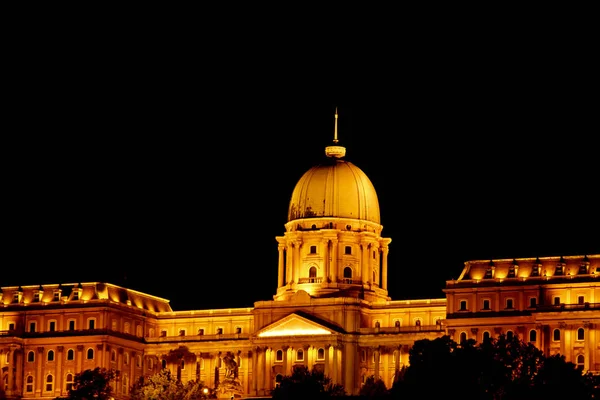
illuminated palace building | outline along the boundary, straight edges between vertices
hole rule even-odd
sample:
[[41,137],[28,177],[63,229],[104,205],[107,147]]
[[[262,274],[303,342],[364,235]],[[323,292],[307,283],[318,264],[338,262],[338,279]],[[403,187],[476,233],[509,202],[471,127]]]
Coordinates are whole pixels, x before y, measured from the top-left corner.
[[[127,399],[133,383],[166,367],[183,382],[199,379],[212,388],[233,379],[231,389],[237,397],[267,396],[283,375],[289,375],[296,364],[320,369],[336,383],[342,384],[348,394],[357,394],[368,376],[382,379],[389,389],[397,371],[408,364],[408,351],[416,340],[437,338],[447,334],[456,341],[515,335],[534,344],[548,355],[559,353],[587,371],[600,371],[600,281],[600,254],[468,261],[458,279],[446,282],[445,298],[406,300],[392,300],[388,295],[388,254],[391,238],[383,237],[378,199],[374,186],[362,170],[345,159],[345,148],[338,144],[336,113],[333,145],[326,147],[324,162],[309,169],[298,181],[290,198],[288,218],[283,235],[276,237],[278,252],[278,280],[273,300],[256,301],[251,308],[173,311],[166,299],[103,282],[2,287],[0,293],[0,356],[1,384],[8,398],[51,399],[67,394],[76,373],[98,367],[120,371],[114,383],[114,398]],[[228,355],[235,360],[235,374],[232,378],[226,361]]]

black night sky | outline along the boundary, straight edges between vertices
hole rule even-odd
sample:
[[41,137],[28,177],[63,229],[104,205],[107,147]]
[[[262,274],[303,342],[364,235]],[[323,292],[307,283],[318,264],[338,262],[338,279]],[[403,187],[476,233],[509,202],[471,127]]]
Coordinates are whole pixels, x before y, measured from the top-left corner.
[[346,159],[361,168],[373,182],[379,197],[384,237],[392,237],[389,260],[389,291],[392,299],[443,297],[444,282],[459,275],[465,260],[589,254],[600,253],[598,193],[598,68],[583,24],[574,30],[541,31],[514,23],[510,35],[503,31],[470,33],[464,26],[436,25],[370,35],[354,30],[305,35],[274,34],[265,29],[248,30],[231,38],[223,34],[216,40],[183,23],[176,31],[119,29],[119,34],[89,29],[77,36],[57,28],[52,34],[20,38],[29,45],[11,48],[11,101],[7,108],[4,183],[3,251],[0,286],[106,281],[169,299],[175,310],[252,306],[255,301],[272,299],[277,284],[277,236],[283,234],[291,192],[303,173],[320,160],[333,137],[334,113],[338,107],[340,144],[347,148]]

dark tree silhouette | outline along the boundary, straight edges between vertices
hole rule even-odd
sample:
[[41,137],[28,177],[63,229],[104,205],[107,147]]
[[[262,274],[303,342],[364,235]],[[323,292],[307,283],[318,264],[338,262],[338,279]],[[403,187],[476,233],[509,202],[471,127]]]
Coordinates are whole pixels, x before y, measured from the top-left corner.
[[446,336],[432,340],[426,339],[417,341],[409,353],[409,365],[390,390],[393,398],[422,397],[429,398],[444,397],[458,397],[462,399],[493,400],[545,400],[562,399],[577,400],[598,398],[598,378],[590,373],[585,374],[562,356],[545,357],[542,351],[536,348],[533,344],[521,341],[517,336],[509,338],[501,334],[498,339],[487,340],[479,345],[474,340],[468,340],[458,344]]
[[116,377],[117,373],[113,370],[109,370],[98,367],[92,370],[85,370],[80,373],[75,375],[72,389],[69,392],[67,399],[72,400],[87,400],[91,399],[98,400],[108,400],[112,398],[111,394],[112,390],[110,384]]
[[313,400],[326,399],[336,396],[345,396],[345,391],[342,385],[331,383],[331,379],[322,372],[315,369],[310,370],[305,366],[294,366],[291,376],[284,376],[278,386],[272,391],[272,399],[301,400]]
[[389,397],[389,391],[382,379],[377,379],[372,375],[367,378],[364,384],[361,388],[359,394],[361,398],[368,399],[383,399]]

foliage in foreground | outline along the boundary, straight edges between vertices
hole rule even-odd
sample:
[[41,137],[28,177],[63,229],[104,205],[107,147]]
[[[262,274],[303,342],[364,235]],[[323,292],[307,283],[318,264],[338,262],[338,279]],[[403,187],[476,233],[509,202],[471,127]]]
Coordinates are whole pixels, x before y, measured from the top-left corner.
[[142,377],[139,382],[132,388],[131,395],[131,400],[201,400],[213,398],[212,390],[205,386],[202,381],[188,381],[185,385],[172,376],[171,371],[164,369],[159,372],[144,379]]
[[109,370],[98,367],[93,370],[89,369],[75,375],[72,388],[69,392],[67,399],[72,400],[83,400],[87,399],[102,400],[108,400],[112,398],[112,387],[110,386],[111,382],[115,379],[117,374],[114,370]]
[[409,353],[409,364],[401,378],[392,386],[391,393],[394,399],[415,396],[430,398],[443,397],[459,397],[464,400],[546,400],[561,399],[578,400],[598,398],[598,378],[589,373],[583,374],[582,369],[570,362],[566,362],[564,356],[556,355],[547,357],[531,343],[520,341],[516,336],[509,339],[504,334],[497,339],[487,340],[479,345],[474,340],[467,340],[459,345],[447,336],[432,340],[426,339],[416,341]]
[[326,399],[337,396],[343,396],[346,394],[342,385],[332,383],[331,378],[327,377],[324,373],[315,369],[310,370],[305,366],[295,366],[291,375],[283,377],[278,387],[273,390],[272,395],[272,399],[301,400],[313,400]]

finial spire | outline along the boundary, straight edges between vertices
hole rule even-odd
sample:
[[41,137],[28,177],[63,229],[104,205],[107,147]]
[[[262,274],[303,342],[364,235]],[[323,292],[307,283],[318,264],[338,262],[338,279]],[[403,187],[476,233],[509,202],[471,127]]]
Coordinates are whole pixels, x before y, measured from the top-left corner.
[[336,106],[335,113],[335,118],[334,135],[334,139],[333,141],[334,143],[338,143],[339,142],[338,137],[338,111]]
[[327,157],[340,158],[344,157],[346,152],[346,147],[334,145],[339,142],[337,133],[338,129],[337,123],[338,121],[338,111],[336,106],[335,112],[334,139],[333,138],[334,146],[326,146],[325,151]]

